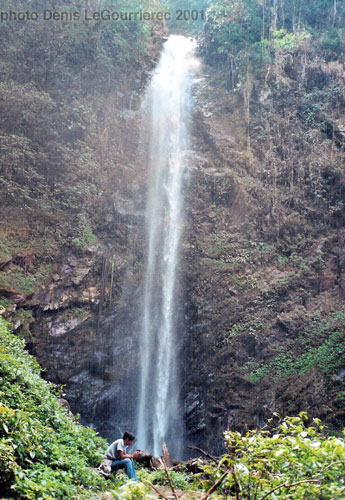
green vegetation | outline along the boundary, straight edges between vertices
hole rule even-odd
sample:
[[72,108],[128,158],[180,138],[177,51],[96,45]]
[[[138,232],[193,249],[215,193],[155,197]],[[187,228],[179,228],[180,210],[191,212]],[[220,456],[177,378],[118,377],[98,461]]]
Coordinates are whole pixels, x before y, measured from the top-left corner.
[[232,263],[228,263],[221,260],[214,259],[208,258],[204,258],[203,260],[205,264],[207,264],[211,266],[214,266],[220,269],[224,269],[224,270],[233,268],[233,264]]
[[5,273],[3,272],[0,276],[0,286],[6,289],[25,295],[29,295],[34,292],[35,288],[42,284],[47,277],[49,273],[50,269],[50,265],[42,265],[33,273],[27,273],[24,269],[19,266],[17,266],[9,272]]
[[12,256],[9,248],[4,241],[0,238],[0,260],[5,261]]
[[70,418],[65,409],[59,406],[52,385],[44,381],[40,376],[40,368],[35,359],[25,351],[23,341],[9,333],[5,322],[0,317],[0,378],[1,382],[0,399],[0,461],[1,465],[0,482],[1,493],[8,498],[39,499],[45,500],[81,497],[85,494],[88,499],[93,491],[104,489],[106,483],[90,467],[98,466],[106,445],[105,441],[96,435],[94,431],[79,425],[77,421]]
[[81,232],[81,236],[78,238],[73,238],[72,241],[74,244],[82,248],[86,246],[90,246],[96,243],[97,241],[97,235],[93,234],[91,229],[89,225],[87,224],[82,228]]
[[301,46],[302,42],[309,39],[311,36],[311,34],[305,31],[294,33],[289,32],[284,28],[277,30],[272,30],[271,33],[272,40],[275,47],[284,49],[287,51],[292,51]]
[[257,336],[261,333],[264,327],[264,325],[263,324],[246,322],[244,321],[240,321],[242,322],[235,323],[227,333],[227,341],[231,341],[232,338],[242,334],[249,334]]
[[[211,81],[209,99],[215,106],[210,123],[227,112],[231,120],[218,122],[225,136],[234,136],[233,150],[219,148],[223,177],[212,187],[208,178],[205,189],[215,200],[207,207],[214,223],[202,246],[200,273],[205,272],[199,298],[215,313],[204,328],[200,320],[200,340],[206,332],[227,361],[218,364],[217,351],[196,349],[195,364],[215,373],[248,374],[251,381],[262,384],[265,397],[277,381],[291,376],[291,386],[310,369],[319,375],[336,408],[345,407],[344,359],[345,355],[344,310],[329,314],[330,307],[339,308],[335,291],[340,292],[345,201],[343,110],[344,106],[343,61],[345,50],[345,3],[334,0],[172,0],[152,10],[209,11],[200,45]],[[35,317],[28,302],[14,312],[11,295],[29,297],[48,276],[51,264],[58,255],[84,254],[90,245],[115,237],[126,254],[126,234],[104,217],[116,188],[134,185],[128,155],[125,145],[136,141],[121,113],[137,100],[157,56],[150,30],[157,27],[144,22],[38,23],[2,23],[0,33],[3,80],[0,85],[0,193],[2,201],[0,261],[10,259],[16,248],[25,248],[36,257],[31,268],[10,263],[0,278],[0,284],[10,298],[1,299],[0,308],[11,309],[11,322],[20,336],[31,341],[30,327]],[[92,430],[83,428],[56,405],[53,387],[41,380],[37,363],[23,350],[24,343],[10,334],[1,319],[0,356],[0,490],[9,498],[91,498],[107,487],[91,468],[99,463],[105,444]],[[219,489],[225,495],[260,500],[270,493],[270,499],[332,499],[344,497],[344,440],[327,437],[316,420],[313,425],[303,416],[283,421],[275,432],[226,433],[229,450],[222,463],[235,468]],[[142,484],[127,486],[119,476],[106,485],[115,498],[142,499],[150,489]],[[104,264],[104,304],[116,304],[115,292],[121,284],[113,261]],[[195,23],[192,19],[174,20],[168,25],[172,31],[194,33],[203,29],[201,15]],[[207,489],[224,471],[210,465],[200,477],[200,489]],[[120,0],[116,5],[117,10],[153,9],[149,2]],[[193,488],[189,474],[171,472],[176,488]],[[143,470],[139,476],[155,484],[168,485],[161,470],[150,474]],[[90,310],[74,307],[66,316],[82,321],[93,314]],[[15,10],[37,9],[42,2],[10,1]],[[89,0],[90,11],[114,7],[110,0]],[[231,212],[235,179],[239,186],[240,214]],[[68,1],[68,10],[81,10],[81,1]],[[212,385],[221,392],[230,381],[226,378]],[[66,1],[53,1],[55,10],[66,10]],[[259,387],[247,389],[248,401]],[[320,309],[313,322],[308,315]],[[337,424],[344,425],[341,412]]]
[[[249,151],[258,153],[258,169],[255,178],[257,186],[253,188],[262,198],[261,214],[256,221],[260,232],[281,239],[292,245],[298,234],[303,235],[323,226],[339,226],[344,224],[344,172],[342,166],[341,150],[344,138],[338,124],[345,100],[345,93],[339,64],[345,49],[345,4],[334,0],[315,0],[311,3],[297,0],[235,0],[231,2],[216,0],[210,6],[201,44],[201,51],[213,74],[215,85],[224,87],[232,98],[232,106],[243,110],[242,134]],[[270,224],[266,227],[263,212],[269,212]],[[249,180],[243,176],[243,186],[249,188]],[[307,166],[304,159],[310,155],[314,158]],[[265,195],[260,188],[260,182],[268,190]],[[321,168],[318,167],[317,155],[320,159]],[[258,152],[264,143],[265,151]],[[327,148],[322,146],[328,140]]]
[[[114,189],[123,157],[117,142],[106,145],[104,140],[118,119],[112,105],[118,92],[122,92],[136,72],[150,70],[146,55],[155,56],[150,31],[153,23],[139,20],[123,21],[58,22],[43,20],[43,2],[1,1],[2,10],[37,11],[39,15],[38,21],[14,21],[2,23],[0,33],[3,63],[3,79],[0,83],[0,190],[2,205],[0,259],[7,256],[11,247],[27,248],[36,254],[38,262],[52,260],[62,248],[77,248],[79,253],[98,239],[94,229],[98,224],[96,209]],[[115,3],[118,11],[152,10],[148,0],[122,1]],[[63,0],[54,1],[54,10],[58,12],[84,12],[86,5],[76,0],[67,3]],[[114,4],[108,0],[93,0],[86,4],[90,13],[105,9],[114,10]],[[102,154],[105,149],[109,152],[106,158]],[[155,10],[161,8],[155,3]]]
[[286,377],[294,373],[299,376],[311,369],[316,367],[330,380],[337,370],[344,366],[345,346],[345,336],[344,332],[345,318],[345,311],[336,311],[329,319],[325,320],[318,319],[299,336],[299,342],[302,344],[304,352],[299,353],[290,341],[290,345],[281,346],[278,353],[266,364],[259,366],[257,362],[249,362],[244,368],[245,372],[250,370],[249,377],[253,382],[259,383],[263,377],[270,375],[276,381],[283,377]]
[[[74,499],[102,499],[102,491],[107,490],[113,499],[144,499],[151,490],[146,483],[129,484],[125,475],[121,473],[112,476],[112,480],[105,481],[92,468],[99,465],[108,444],[91,429],[84,427],[78,423],[77,417],[71,418],[66,409],[58,404],[56,387],[41,378],[39,364],[24,350],[24,341],[9,332],[6,322],[0,316],[0,492],[8,498],[33,500]],[[192,476],[185,473],[171,471],[171,479],[176,488],[191,489]],[[163,471],[157,471],[151,474],[144,470],[138,470],[139,477],[155,484],[168,484]]]
[[[6,322],[0,316],[0,490],[3,497],[29,500],[102,499],[102,491],[107,491],[111,498],[122,500],[129,499],[144,499],[150,490],[147,485],[128,483],[126,476],[120,473],[107,481],[92,469],[99,466],[107,445],[104,439],[100,438],[93,429],[84,427],[78,423],[77,417],[71,418],[66,409],[58,404],[56,387],[41,378],[39,364],[24,350],[24,341],[9,332]],[[176,472],[176,485],[181,488],[187,476]],[[150,480],[159,482],[160,474]],[[147,476],[145,471],[138,473]]]
[[[114,499],[142,500],[151,492],[147,481],[154,484],[169,486],[164,471],[149,472],[143,469],[138,472],[139,479],[144,482],[129,485],[121,473],[107,483],[93,469],[101,460],[106,444],[92,429],[85,428],[69,416],[65,409],[59,406],[55,395],[56,389],[41,378],[39,365],[24,349],[24,343],[9,332],[5,323],[0,317],[0,377],[1,381],[0,402],[0,485],[2,493],[7,498],[37,500],[102,498],[102,492],[106,489]],[[250,431],[244,437],[236,432],[227,431],[225,435],[229,451],[221,460],[219,465],[208,464],[198,479],[186,472],[170,471],[171,481],[177,489],[206,491],[224,472],[228,471],[219,489],[220,494],[237,494],[239,499],[261,500],[275,488],[275,499],[323,499],[341,498],[344,492],[345,442],[338,437],[328,437],[319,421],[310,422],[304,413],[297,417],[284,419],[274,430]],[[344,317],[344,313],[338,314],[333,320],[337,321]],[[327,328],[324,324],[319,330],[326,332]]]
[[19,337],[24,338],[26,343],[32,341],[32,334],[30,330],[30,326],[35,320],[31,309],[25,310],[27,309],[20,308],[14,312],[13,316],[11,316],[10,320],[10,324],[13,329],[18,330],[19,327],[19,331],[16,331]]
[[33,292],[35,288],[35,278],[32,276],[27,276],[22,269],[19,268],[14,271],[8,274],[1,274],[0,279],[0,286],[9,289],[14,290],[19,293],[23,293],[23,294],[27,295]]
[[237,432],[227,431],[225,435],[229,451],[222,459],[219,466],[210,465],[204,468],[209,477],[201,482],[206,489],[225,472],[226,476],[222,483],[222,491],[239,500],[243,499],[250,500],[276,499],[293,500],[314,500],[339,499],[345,496],[345,442],[343,438],[327,436],[324,428],[319,420],[310,421],[305,413],[301,413],[298,417],[285,418],[278,425],[271,422],[272,430],[250,431],[244,436]]
[[[193,484],[194,480],[194,475],[189,473],[178,471],[172,471],[168,472],[173,485],[176,489],[185,490],[190,490],[194,488]],[[166,474],[164,470],[157,470],[150,473],[144,470],[140,472],[139,478],[149,480],[152,484],[161,485],[169,487],[169,482],[167,478]]]
[[257,77],[264,78],[267,65],[273,62],[277,63],[281,55],[280,51],[287,53],[305,47],[306,42],[310,41],[329,60],[337,60],[345,50],[344,26],[345,8],[342,2],[338,3],[334,0],[315,0],[311,2],[303,2],[299,0],[235,0],[231,2],[220,0],[215,0],[211,5],[208,11],[204,43],[207,59],[210,64],[217,65],[221,62],[226,65],[225,78],[225,83],[234,90],[242,87],[248,71]]

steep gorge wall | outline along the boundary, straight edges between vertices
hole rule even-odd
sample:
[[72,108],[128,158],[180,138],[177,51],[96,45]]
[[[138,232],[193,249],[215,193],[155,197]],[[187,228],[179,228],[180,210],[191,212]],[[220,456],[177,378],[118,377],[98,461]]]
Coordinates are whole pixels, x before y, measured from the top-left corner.
[[[305,63],[298,49],[277,74],[273,67],[266,87],[254,82],[248,104],[242,93],[224,89],[205,66],[205,75],[196,89],[193,141],[186,193],[186,222],[181,273],[185,285],[178,292],[185,319],[184,327],[183,390],[188,439],[215,452],[222,447],[222,432],[228,427],[239,429],[263,425],[275,410],[288,415],[304,410],[338,428],[344,421],[344,290],[344,187],[341,95],[323,109],[322,127],[306,119],[308,101],[317,87],[343,83],[344,67],[323,61]],[[104,93],[97,86],[93,95],[79,95],[76,104],[69,93],[65,101],[69,116],[57,112],[61,89],[28,85],[25,81],[25,70],[13,83],[2,86],[4,117],[9,103],[18,103],[15,122],[2,121],[5,190],[1,240],[2,296],[17,335],[23,335],[45,371],[46,378],[64,386],[74,412],[80,412],[83,422],[94,425],[109,439],[126,427],[133,427],[137,402],[132,397],[139,365],[136,313],[139,307],[144,258],[143,231],[146,173],[141,171],[137,161],[140,98],[159,51],[160,40],[150,48],[148,59],[143,56],[139,71],[123,75],[115,89]],[[50,105],[55,112],[56,131],[49,120]],[[8,74],[11,64],[9,56],[1,61]],[[24,170],[18,160],[18,150],[24,160]],[[308,75],[300,89],[301,73]],[[36,126],[29,130],[24,118]],[[51,141],[40,135],[45,129]],[[34,113],[40,103],[43,112]]]
[[[187,292],[186,301],[188,332],[185,368],[186,420],[191,439],[206,448],[221,451],[223,431],[227,428],[242,430],[263,426],[274,412],[293,415],[301,411],[322,419],[332,428],[343,427],[345,415],[343,398],[344,382],[344,236],[344,185],[343,141],[329,135],[321,123],[313,127],[307,124],[302,113],[304,102],[317,85],[322,87],[344,85],[343,67],[314,60],[303,67],[298,51],[280,73],[281,83],[274,79],[265,86],[257,82],[252,91],[250,116],[243,95],[222,88],[207,76],[200,90],[199,105],[195,120],[195,150],[197,155],[188,198],[188,221],[185,267]],[[323,109],[323,121],[332,114],[332,103]],[[344,118],[335,105],[333,121],[341,122]],[[302,90],[300,80],[302,70],[307,74]]]
[[[140,23],[125,24],[93,23],[73,27],[70,23],[38,23],[27,25],[19,23],[7,24],[1,32],[4,49],[1,57],[2,81],[0,88],[1,128],[1,177],[0,270],[1,313],[9,320],[16,334],[25,338],[29,350],[36,356],[44,371],[44,376],[58,385],[63,384],[73,411],[81,413],[83,422],[96,426],[101,433],[110,439],[126,427],[133,427],[132,417],[136,405],[130,393],[126,394],[124,383],[132,385],[138,365],[133,312],[138,309],[138,283],[142,274],[143,234],[146,172],[138,172],[137,162],[140,124],[140,102],[151,71],[157,62],[166,29],[162,24],[145,27]],[[116,409],[118,414],[131,416],[125,422],[113,417]],[[16,34],[16,43],[11,46],[11,40]],[[21,59],[21,64],[15,65],[15,58]]]

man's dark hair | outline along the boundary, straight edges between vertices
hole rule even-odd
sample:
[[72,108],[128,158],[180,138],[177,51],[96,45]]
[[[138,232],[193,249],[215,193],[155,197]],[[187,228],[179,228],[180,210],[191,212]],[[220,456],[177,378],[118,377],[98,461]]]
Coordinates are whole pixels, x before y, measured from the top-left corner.
[[123,440],[127,439],[131,441],[134,441],[135,437],[131,432],[125,431],[123,435]]

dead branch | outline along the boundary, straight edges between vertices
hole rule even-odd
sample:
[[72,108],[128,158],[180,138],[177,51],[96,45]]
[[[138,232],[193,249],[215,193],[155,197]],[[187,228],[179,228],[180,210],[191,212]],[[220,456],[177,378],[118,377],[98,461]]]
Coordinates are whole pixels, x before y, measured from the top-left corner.
[[221,477],[221,478],[216,481],[211,487],[208,491],[207,494],[200,500],[207,500],[212,493],[217,489],[225,478],[229,473],[229,471],[226,471]]
[[275,491],[284,487],[287,488],[291,488],[300,484],[305,483],[315,483],[320,482],[316,479],[310,479],[308,480],[302,480],[295,483],[288,484],[286,483],[280,485],[276,487],[271,490],[260,499],[261,500],[263,500],[273,493]]
[[214,457],[200,448],[196,446],[192,445],[190,445],[186,446],[190,449],[192,449],[201,453],[205,456],[213,461],[218,464],[218,460]]
[[236,476],[235,471],[233,467],[229,468],[228,468],[233,477],[235,485],[235,488],[236,500],[240,500],[239,499],[240,486]]
[[167,497],[161,492],[149,481],[145,479],[142,480],[149,485],[158,495],[162,497],[166,500],[171,500]]
[[162,448],[163,458],[167,468],[171,468],[173,465],[173,464],[170,453],[167,446],[165,442],[162,443]]
[[224,464],[219,465],[219,460],[218,460],[214,457],[200,448],[197,447],[192,445],[188,445],[188,448],[198,451],[208,458],[215,462],[219,468],[221,467],[226,469],[221,479],[214,484],[211,488],[207,494],[202,500],[206,500],[210,494],[212,494],[214,490],[213,487],[218,488],[222,481],[226,476],[226,475],[231,474],[233,477],[235,485],[236,500],[239,500],[239,494],[240,488],[238,480],[233,467],[230,467]]
[[161,460],[161,462],[162,464],[166,475],[171,489],[174,496],[175,500],[179,500],[179,498],[176,493],[175,489],[171,480],[169,472],[165,461],[163,457]]

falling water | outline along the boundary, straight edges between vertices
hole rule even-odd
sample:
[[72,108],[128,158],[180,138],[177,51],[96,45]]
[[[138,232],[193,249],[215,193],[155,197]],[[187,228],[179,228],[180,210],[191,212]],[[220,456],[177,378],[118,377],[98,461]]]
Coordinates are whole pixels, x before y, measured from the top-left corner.
[[149,184],[147,204],[147,237],[148,245],[146,271],[144,287],[142,327],[140,338],[141,365],[138,416],[138,445],[143,449],[153,449],[154,456],[160,456],[162,442],[166,441],[170,450],[178,456],[183,437],[183,423],[179,390],[179,339],[181,335],[176,320],[177,313],[176,292],[181,235],[183,228],[183,184],[186,165],[186,153],[189,147],[190,105],[191,101],[190,92],[195,61],[193,57],[193,40],[184,37],[172,35],[165,44],[160,60],[151,80],[143,107],[148,116],[145,126],[149,139],[146,162],[149,172]]

